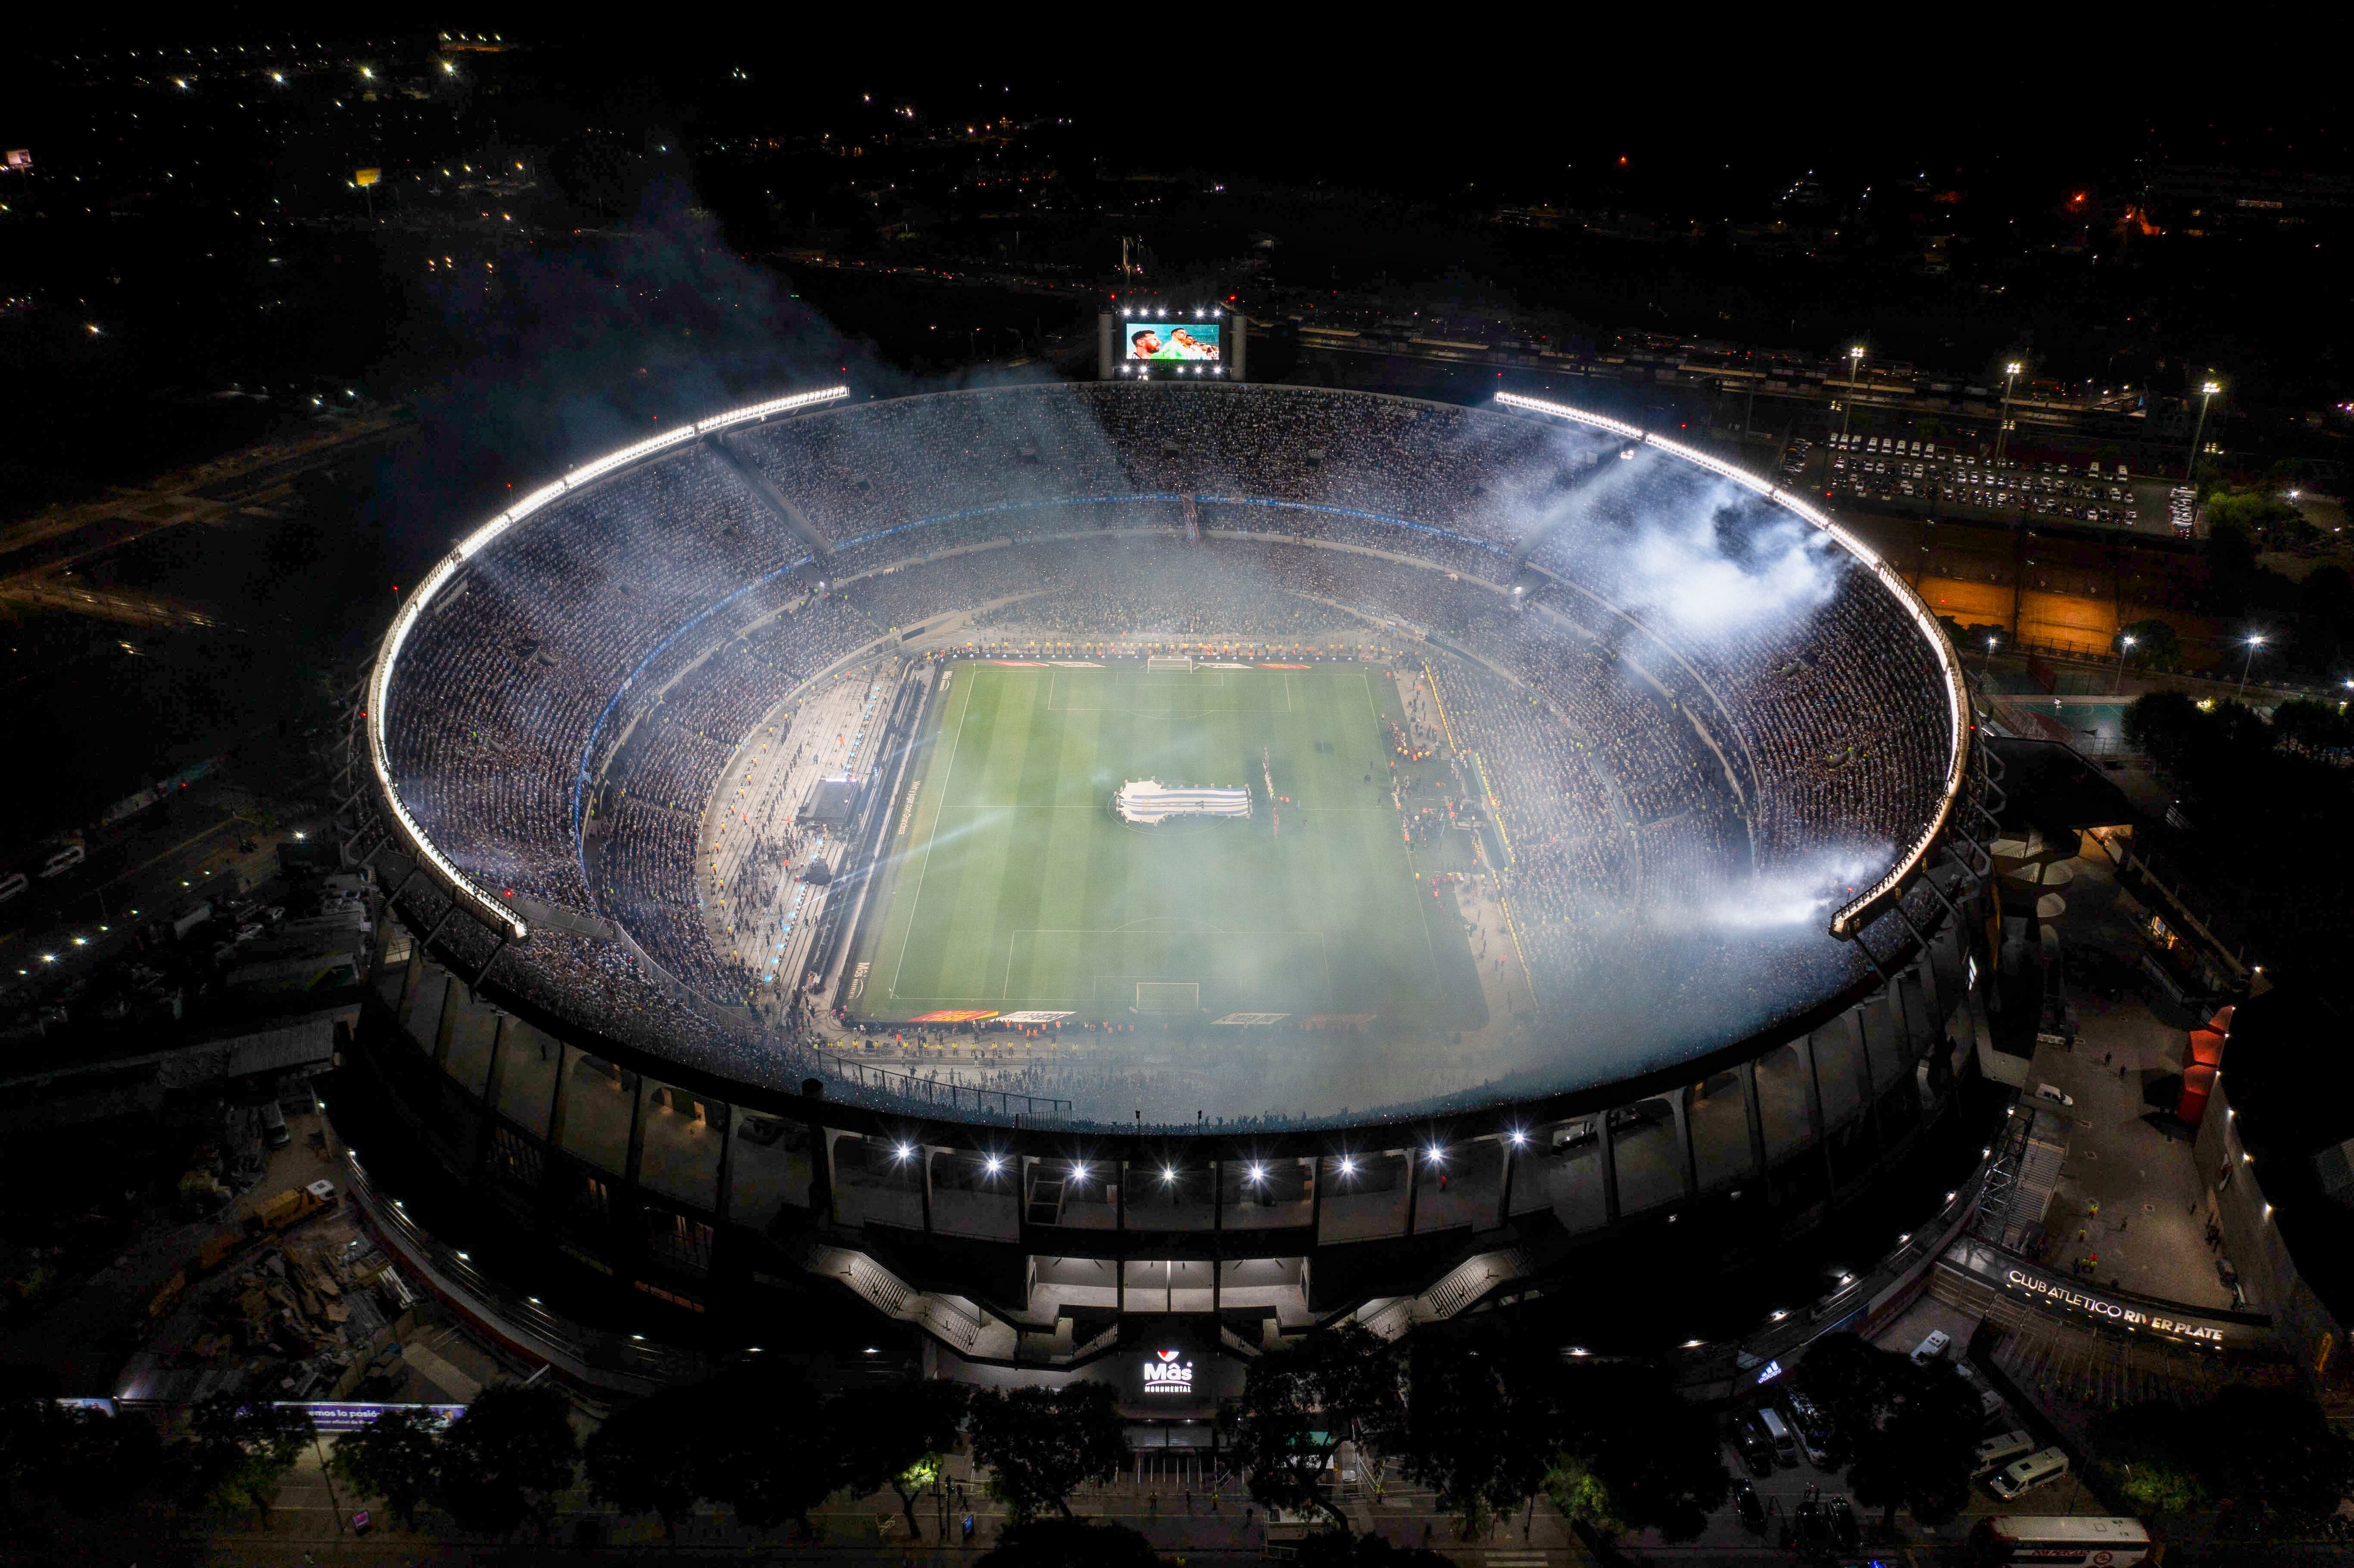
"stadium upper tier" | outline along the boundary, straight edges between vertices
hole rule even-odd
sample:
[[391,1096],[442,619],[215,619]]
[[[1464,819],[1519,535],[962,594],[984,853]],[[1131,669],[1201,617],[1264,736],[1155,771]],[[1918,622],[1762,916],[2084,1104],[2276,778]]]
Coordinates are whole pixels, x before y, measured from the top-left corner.
[[[1474,409],[1303,387],[1161,384],[1041,385],[857,403],[819,401],[716,421],[548,489],[469,539],[419,588],[386,641],[368,703],[370,751],[406,850],[430,868],[463,910],[528,941],[470,933],[493,981],[587,1032],[733,1078],[790,1086],[811,1058],[736,1012],[754,977],[711,944],[697,909],[697,822],[730,755],[770,711],[813,678],[865,653],[939,645],[923,630],[957,614],[953,645],[992,635],[1295,641],[1352,629],[1386,647],[1441,651],[1458,747],[1477,756],[1511,862],[1507,878],[1540,1012],[1516,1057],[1479,1091],[1493,1098],[1570,1090],[1725,1048],[1856,986],[1872,961],[1825,927],[1902,947],[1902,925],[1877,926],[1944,828],[1962,780],[1967,713],[1951,650],[1909,588],[1814,513],[1693,452],[1547,404]],[[596,822],[595,875],[583,829],[607,784],[618,806]],[[1206,542],[1183,545],[1189,512]]]

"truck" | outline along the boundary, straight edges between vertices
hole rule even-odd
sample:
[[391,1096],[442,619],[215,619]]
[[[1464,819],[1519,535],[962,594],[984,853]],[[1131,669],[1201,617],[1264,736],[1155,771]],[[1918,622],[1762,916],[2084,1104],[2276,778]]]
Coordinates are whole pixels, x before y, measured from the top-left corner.
[[261,1202],[245,1223],[249,1234],[281,1233],[313,1214],[335,1205],[340,1196],[332,1181],[323,1179],[302,1188],[287,1190]]

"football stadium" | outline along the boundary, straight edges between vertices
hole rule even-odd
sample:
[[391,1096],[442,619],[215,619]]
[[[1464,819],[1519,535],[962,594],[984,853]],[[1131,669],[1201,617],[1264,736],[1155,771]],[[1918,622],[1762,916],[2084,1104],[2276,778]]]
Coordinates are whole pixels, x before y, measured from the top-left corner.
[[[1571,1313],[1594,1269],[1669,1268],[1690,1288],[1841,1215],[1954,1185],[1989,951],[1990,779],[1952,647],[1904,579],[1807,502],[1705,453],[1611,418],[1509,393],[1476,408],[1309,387],[1135,380],[864,398],[821,388],[686,424],[565,474],[466,535],[405,599],[355,701],[348,776],[366,853],[396,913],[351,1056],[354,1188],[436,1288],[610,1379],[773,1340],[814,1296],[911,1324],[942,1369],[1108,1376],[1146,1341],[1196,1344],[1212,1365],[1352,1312],[1384,1332],[1518,1300]],[[1959,1213],[1950,1190],[1902,1224],[1905,1245]],[[1740,1356],[1730,1328],[1694,1352]]]

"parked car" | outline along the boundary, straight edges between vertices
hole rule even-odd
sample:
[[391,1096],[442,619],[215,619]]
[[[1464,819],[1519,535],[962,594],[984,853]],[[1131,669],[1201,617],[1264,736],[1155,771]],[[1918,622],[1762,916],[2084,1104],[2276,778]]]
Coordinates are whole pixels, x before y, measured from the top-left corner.
[[2009,1500],[2061,1478],[2070,1472],[2070,1459],[2062,1449],[2055,1446],[2044,1449],[2012,1463],[1998,1472],[1988,1483],[1990,1490],[1999,1498]]
[[1845,1497],[1832,1497],[1828,1505],[1832,1536],[1842,1551],[1855,1551],[1861,1542],[1861,1529],[1852,1507]]
[[2014,1429],[1991,1436],[1980,1442],[1976,1448],[1972,1469],[1973,1476],[1988,1475],[2037,1451],[2037,1444],[2031,1434],[2022,1429]]
[[1951,1344],[1951,1336],[1944,1330],[1933,1330],[1910,1354],[1914,1364],[1925,1366],[1943,1358]]
[[1744,1478],[1736,1480],[1734,1504],[1736,1514],[1743,1527],[1753,1534],[1764,1535],[1766,1526],[1766,1516],[1764,1505],[1751,1481]]
[[2036,1089],[2036,1098],[2064,1107],[2073,1108],[2076,1103],[2072,1097],[2052,1084],[2039,1083]]
[[1775,1469],[1775,1456],[1771,1441],[1753,1425],[1744,1421],[1736,1428],[1734,1439],[1734,1445],[1744,1463],[1754,1476],[1761,1478],[1772,1476]]

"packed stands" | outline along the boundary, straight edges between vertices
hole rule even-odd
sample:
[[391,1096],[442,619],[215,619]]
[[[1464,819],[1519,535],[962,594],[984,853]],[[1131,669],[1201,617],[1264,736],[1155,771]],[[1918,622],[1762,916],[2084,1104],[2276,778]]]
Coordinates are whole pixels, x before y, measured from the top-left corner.
[[[1693,462],[1557,420],[1310,388],[1162,383],[1028,387],[845,405],[742,429],[730,444],[831,543],[819,556],[713,451],[690,442],[566,494],[476,554],[427,609],[404,645],[382,721],[394,789],[431,842],[493,898],[517,895],[623,928],[639,949],[548,928],[497,957],[500,980],[612,1039],[791,1075],[792,1050],[737,1016],[755,977],[712,947],[696,873],[703,815],[727,760],[765,717],[819,676],[952,616],[944,642],[1019,636],[1280,643],[1378,627],[1384,647],[1426,649],[1445,688],[1459,747],[1479,758],[1513,853],[1501,879],[1520,913],[1541,1002],[1565,1010],[1630,957],[1629,934],[1689,944],[1694,907],[1754,877],[1873,878],[1936,817],[1954,747],[1938,656],[1909,608],[1819,531]],[[1843,984],[1862,962],[1831,944],[1808,983]]]

